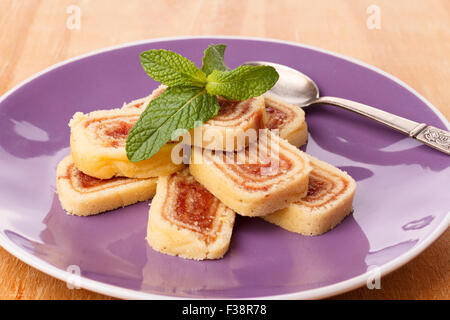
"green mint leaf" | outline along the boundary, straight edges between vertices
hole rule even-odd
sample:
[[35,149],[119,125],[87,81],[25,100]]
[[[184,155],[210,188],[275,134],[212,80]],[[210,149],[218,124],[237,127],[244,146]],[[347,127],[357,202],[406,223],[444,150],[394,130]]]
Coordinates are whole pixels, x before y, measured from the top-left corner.
[[203,87],[169,87],[157,98],[151,101],[136,123],[130,131],[127,139],[126,148],[127,156],[129,160],[134,162],[148,159],[158,152],[164,144],[171,140],[171,136],[174,131],[178,129],[184,129],[189,130],[193,128],[196,121],[205,122],[216,115],[220,107],[217,100],[216,96],[209,95]]
[[202,61],[203,62],[201,70],[207,75],[211,74],[214,70],[225,71],[229,70],[225,63],[224,58],[224,53],[227,45],[221,44],[216,45],[212,44],[204,51],[204,55]]
[[217,95],[225,97],[229,99],[238,100],[244,100],[261,95],[274,86],[280,76],[272,66],[254,66],[244,65],[229,71],[222,71],[214,70],[207,78],[206,90],[211,95]]
[[142,66],[148,75],[157,81],[168,86],[190,86],[205,87],[206,75],[199,69],[195,65],[195,64],[186,58],[174,52],[161,49],[162,50],[151,50],[141,53],[140,58]]

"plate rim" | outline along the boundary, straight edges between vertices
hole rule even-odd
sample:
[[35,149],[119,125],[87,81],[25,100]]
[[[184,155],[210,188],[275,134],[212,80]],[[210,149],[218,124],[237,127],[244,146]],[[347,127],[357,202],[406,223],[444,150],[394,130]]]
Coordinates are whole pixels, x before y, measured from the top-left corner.
[[[0,104],[16,91],[28,83],[53,70],[70,63],[92,56],[123,48],[157,42],[202,39],[217,39],[254,41],[275,43],[293,46],[312,50],[339,58],[373,71],[393,81],[413,94],[423,102],[443,123],[447,130],[450,130],[450,123],[439,110],[417,91],[401,80],[379,68],[357,59],[325,49],[292,41],[259,37],[225,35],[213,35],[191,36],[181,36],[165,37],[134,41],[99,49],[58,62],[27,78],[4,93],[0,98]],[[371,271],[367,271],[355,277],[326,286],[297,292],[275,295],[240,298],[243,299],[321,299],[347,292],[363,286],[369,278]],[[192,299],[191,297],[171,296],[145,292],[129,289],[80,276],[78,286],[91,291],[122,299],[150,299],[159,300]],[[4,234],[0,232],[0,245],[8,252],[23,262],[42,272],[67,283],[73,274],[58,268],[24,250],[9,240]],[[406,264],[420,254],[450,227],[450,210],[446,216],[433,232],[429,235],[418,245],[389,262],[379,267],[381,278]],[[224,299],[237,299],[232,297],[225,297]],[[200,297],[195,299],[212,299]]]

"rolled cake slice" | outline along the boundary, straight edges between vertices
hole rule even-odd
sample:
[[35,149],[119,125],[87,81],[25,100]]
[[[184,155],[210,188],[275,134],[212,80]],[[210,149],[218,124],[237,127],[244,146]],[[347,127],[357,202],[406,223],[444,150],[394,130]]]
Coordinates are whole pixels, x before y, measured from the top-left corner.
[[265,220],[275,224],[287,230],[305,235],[320,235],[330,230],[340,223],[353,209],[353,199],[356,188],[356,184],[351,176],[335,167],[313,157],[309,156],[311,165],[313,169],[310,174],[308,191],[307,196],[283,209],[263,217]]
[[183,164],[176,164],[171,161],[171,152],[176,143],[168,143],[162,147],[160,151],[149,159],[137,162],[132,162],[128,160],[125,149],[126,141],[129,131],[138,120],[142,111],[138,109],[113,109],[96,111],[85,114],[79,112],[75,114],[69,124],[71,128],[70,144],[72,157],[75,164],[78,169],[87,175],[101,179],[107,179],[117,176],[121,176],[133,178],[140,178],[155,177],[161,175],[166,175],[177,171],[183,167]]
[[220,109],[217,115],[205,123],[200,127],[201,131],[201,139],[195,139],[195,132],[191,129],[192,145],[213,150],[224,150],[229,151],[240,150],[244,148],[249,144],[257,140],[258,130],[264,128],[267,121],[267,116],[263,97],[256,97],[243,101],[232,101],[221,98],[218,99]]
[[153,197],[156,191],[157,178],[136,179],[128,178],[115,178],[103,180],[94,178],[84,174],[75,167],[71,156],[67,156],[58,164],[57,169],[56,188],[62,207],[70,214],[82,216],[94,215],[102,212],[133,204],[137,202],[147,200]]
[[167,87],[164,85],[160,85],[158,88],[154,89],[152,93],[146,97],[134,100],[128,103],[125,103],[122,107],[122,109],[139,109],[142,111],[146,108],[149,102],[159,96]]
[[200,260],[221,258],[228,250],[235,218],[235,213],[228,208],[196,181],[187,168],[179,172],[159,178],[155,197],[152,201],[149,213],[147,240],[149,244],[153,249],[166,254],[179,256],[185,258]]
[[290,203],[306,195],[308,188],[308,180],[311,169],[308,157],[301,151],[280,137],[265,129],[256,142],[244,150],[236,153],[212,152],[198,148],[193,148],[190,169],[192,175],[213,194],[226,205],[237,213],[246,216],[262,216],[285,207]]
[[266,126],[270,130],[278,129],[280,137],[286,140],[294,146],[299,147],[306,143],[308,136],[307,125],[305,119],[305,112],[299,107],[274,98],[271,94],[264,94],[265,106],[268,119]]

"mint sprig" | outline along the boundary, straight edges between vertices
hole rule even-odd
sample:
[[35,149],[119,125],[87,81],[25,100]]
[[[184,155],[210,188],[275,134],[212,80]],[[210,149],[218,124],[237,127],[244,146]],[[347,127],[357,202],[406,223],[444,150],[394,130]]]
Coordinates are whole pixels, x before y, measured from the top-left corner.
[[262,94],[271,88],[278,79],[278,74],[274,68],[269,66],[241,66],[230,71],[225,63],[224,56],[226,45],[220,44],[209,46],[204,52],[202,69],[197,68],[193,62],[175,52],[164,50],[151,50],[141,53],[140,57],[141,63],[146,73],[155,80],[169,87],[159,96],[150,102],[138,120],[129,133],[126,144],[127,157],[131,161],[136,162],[150,158],[160,150],[162,146],[173,138],[171,134],[180,129],[191,130],[196,122],[206,122],[217,114],[220,107],[216,96],[221,96],[235,100],[245,100]]

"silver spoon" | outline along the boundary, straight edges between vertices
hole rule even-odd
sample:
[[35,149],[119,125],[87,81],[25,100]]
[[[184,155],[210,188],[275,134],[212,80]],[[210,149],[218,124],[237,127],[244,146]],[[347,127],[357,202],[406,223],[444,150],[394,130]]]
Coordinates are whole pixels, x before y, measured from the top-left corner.
[[320,98],[319,89],[312,79],[300,72],[292,68],[282,65],[274,63],[262,61],[252,61],[245,64],[250,65],[266,65],[273,66],[279,74],[280,78],[276,84],[270,91],[271,94],[280,98],[287,102],[303,108],[316,104],[328,104],[349,110],[374,120],[387,126],[410,136],[450,156],[450,132],[422,123],[415,122],[405,118],[353,101],[341,98],[324,96]]

